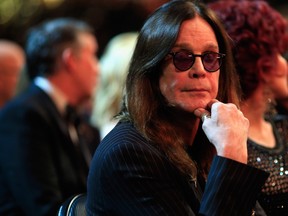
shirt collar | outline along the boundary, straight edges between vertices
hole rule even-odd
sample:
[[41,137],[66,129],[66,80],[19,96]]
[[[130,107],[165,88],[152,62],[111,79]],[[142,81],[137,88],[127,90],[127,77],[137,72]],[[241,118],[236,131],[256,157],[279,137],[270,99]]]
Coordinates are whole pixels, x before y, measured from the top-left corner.
[[35,85],[42,89],[45,92],[50,96],[52,100],[55,104],[60,113],[63,114],[65,113],[65,109],[68,103],[67,99],[62,91],[50,82],[47,78],[43,77],[36,77],[34,80]]

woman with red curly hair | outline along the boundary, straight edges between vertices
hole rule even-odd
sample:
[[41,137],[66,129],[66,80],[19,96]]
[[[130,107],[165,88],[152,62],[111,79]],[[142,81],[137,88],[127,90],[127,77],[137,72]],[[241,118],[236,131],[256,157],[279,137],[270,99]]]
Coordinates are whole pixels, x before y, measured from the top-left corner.
[[283,16],[273,9],[264,1],[241,1],[221,1],[209,4],[209,7],[214,10],[223,22],[227,31],[233,42],[235,60],[243,94],[241,105],[241,109],[244,115],[248,118],[250,125],[248,136],[248,164],[264,170],[271,173],[263,188],[259,198],[260,203],[266,211],[268,215],[287,215],[288,209],[288,143],[287,120],[275,120],[275,115],[271,115],[271,104],[275,99],[288,97],[288,85],[287,85],[288,73],[287,62],[282,55],[287,51],[288,42],[287,21]]

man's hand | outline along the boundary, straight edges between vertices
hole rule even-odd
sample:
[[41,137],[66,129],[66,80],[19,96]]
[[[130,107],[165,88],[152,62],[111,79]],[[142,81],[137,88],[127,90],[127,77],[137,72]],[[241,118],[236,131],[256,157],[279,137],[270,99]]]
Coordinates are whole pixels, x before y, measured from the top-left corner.
[[[216,100],[212,100],[207,106],[207,111],[206,109],[200,108],[195,110],[194,113],[196,116],[201,118],[203,122],[202,127],[206,135],[209,140],[215,147],[218,155],[224,157],[243,163],[247,164],[247,143],[249,123],[248,119],[244,117],[243,113],[232,103],[225,104],[220,102]],[[208,111],[210,108],[210,112]]]

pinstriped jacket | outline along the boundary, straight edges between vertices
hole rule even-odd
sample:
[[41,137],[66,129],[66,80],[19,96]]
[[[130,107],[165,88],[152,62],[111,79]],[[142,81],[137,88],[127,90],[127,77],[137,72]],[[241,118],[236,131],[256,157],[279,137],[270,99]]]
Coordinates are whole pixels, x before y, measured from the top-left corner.
[[189,182],[187,178],[180,174],[167,158],[163,152],[152,145],[135,129],[131,123],[119,123],[101,142],[93,158],[88,178],[88,190],[87,211],[88,215],[107,215],[111,216],[115,215],[124,216],[134,215],[138,216],[171,215],[179,216],[208,215],[217,215],[226,216],[237,215],[241,216],[250,215],[257,199],[257,195],[268,176],[266,172],[251,167],[222,157],[216,156],[213,160],[206,184],[205,188],[193,182]]

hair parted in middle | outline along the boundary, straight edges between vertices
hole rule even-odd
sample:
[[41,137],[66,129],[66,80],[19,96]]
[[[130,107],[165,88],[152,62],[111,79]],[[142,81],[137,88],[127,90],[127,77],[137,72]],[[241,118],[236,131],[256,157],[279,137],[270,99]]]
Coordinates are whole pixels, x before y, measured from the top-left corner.
[[[165,4],[156,10],[146,21],[140,32],[131,63],[126,82],[126,92],[125,105],[120,116],[123,121],[129,119],[142,134],[146,138],[165,152],[167,156],[179,171],[189,176],[196,180],[197,170],[195,162],[190,158],[185,150],[185,144],[183,139],[178,136],[179,132],[173,125],[173,120],[169,118],[170,114],[173,110],[169,105],[161,93],[159,86],[159,78],[162,73],[162,67],[164,59],[173,47],[177,39],[181,25],[186,20],[193,19],[198,16],[205,20],[211,27],[215,34],[219,47],[219,52],[227,54],[220,71],[219,89],[217,99],[220,101],[233,103],[239,106],[239,94],[240,92],[238,78],[235,71],[232,56],[230,45],[230,40],[217,16],[203,4],[190,0],[175,0]],[[198,159],[211,158],[214,153],[214,149],[205,136],[201,128],[202,135],[197,136],[194,142],[200,142],[212,150],[203,149],[203,155],[196,155],[194,159]],[[201,167],[207,172],[209,167],[208,162],[199,163]]]

